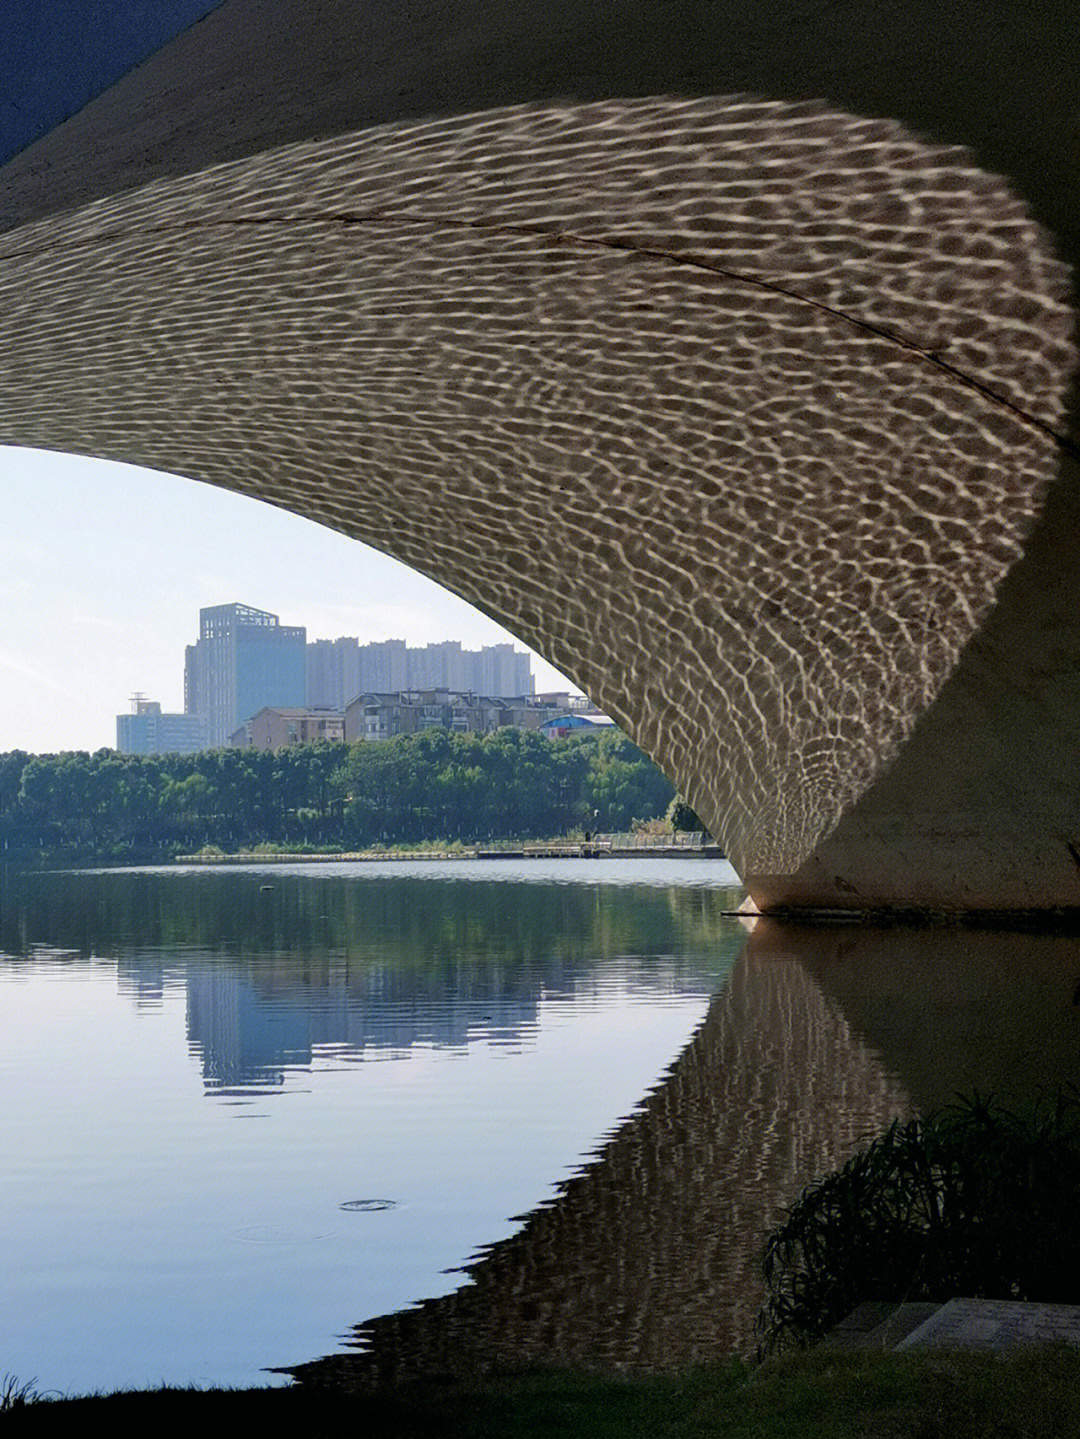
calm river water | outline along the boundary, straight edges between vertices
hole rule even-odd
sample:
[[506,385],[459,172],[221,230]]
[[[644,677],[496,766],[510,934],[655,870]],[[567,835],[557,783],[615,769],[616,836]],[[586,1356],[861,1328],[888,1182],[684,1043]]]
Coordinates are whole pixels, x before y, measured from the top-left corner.
[[979,1086],[1018,1103],[1080,1071],[1080,939],[1054,934],[745,925],[726,914],[742,899],[732,871],[720,861],[629,859],[107,871],[57,874],[0,873],[0,1369],[66,1393],[160,1382],[274,1383],[264,1369],[336,1354],[388,1376],[544,1361],[621,1369],[678,1365],[752,1346],[760,1242],[785,1202],[890,1120]]

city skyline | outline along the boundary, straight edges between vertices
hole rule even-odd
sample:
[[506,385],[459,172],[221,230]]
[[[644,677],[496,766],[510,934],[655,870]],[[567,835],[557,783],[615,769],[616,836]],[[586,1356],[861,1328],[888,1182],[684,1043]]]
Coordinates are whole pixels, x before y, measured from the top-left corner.
[[[521,641],[446,590],[369,547],[272,506],[182,477],[77,456],[0,446],[0,495],[6,522],[0,534],[0,672],[5,702],[0,708],[0,752],[17,748],[40,753],[116,746],[116,717],[140,691],[170,712],[183,711],[183,656],[196,631],[199,608],[240,600],[305,625],[312,636],[360,635],[363,641],[403,639],[412,647],[458,639],[467,648]],[[537,690],[577,689],[531,650]]]

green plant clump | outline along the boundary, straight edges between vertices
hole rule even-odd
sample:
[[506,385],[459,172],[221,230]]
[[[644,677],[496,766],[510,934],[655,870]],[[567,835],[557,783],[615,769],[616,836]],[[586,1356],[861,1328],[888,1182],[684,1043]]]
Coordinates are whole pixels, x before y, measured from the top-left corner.
[[769,1296],[758,1321],[763,1351],[815,1342],[864,1301],[945,1301],[954,1297],[1080,1303],[1080,1093],[1070,1085],[1027,1115],[1013,1114],[992,1099],[975,1095],[937,1112],[892,1126],[836,1172],[807,1187],[767,1242],[763,1268]]
[[35,1386],[37,1380],[21,1381],[14,1375],[6,1372],[0,1378],[0,1414],[7,1414],[37,1401],[39,1397]]

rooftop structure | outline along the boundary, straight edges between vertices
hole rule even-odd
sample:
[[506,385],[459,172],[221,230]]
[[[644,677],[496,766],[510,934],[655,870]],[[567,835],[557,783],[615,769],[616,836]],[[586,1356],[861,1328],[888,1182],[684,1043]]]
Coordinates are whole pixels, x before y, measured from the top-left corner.
[[615,730],[615,722],[608,716],[597,712],[566,711],[545,721],[539,728],[548,737],[554,739],[564,738],[571,735],[596,734]]

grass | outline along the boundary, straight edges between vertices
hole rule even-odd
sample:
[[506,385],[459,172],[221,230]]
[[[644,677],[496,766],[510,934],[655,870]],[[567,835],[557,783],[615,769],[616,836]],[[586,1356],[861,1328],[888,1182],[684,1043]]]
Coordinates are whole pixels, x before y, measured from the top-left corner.
[[784,1356],[755,1369],[737,1364],[701,1368],[684,1375],[615,1380],[576,1374],[541,1373],[494,1381],[481,1386],[416,1386],[380,1395],[328,1394],[302,1389],[238,1391],[165,1389],[58,1401],[31,1402],[0,1416],[0,1432],[7,1435],[79,1434],[99,1423],[114,1428],[169,1424],[206,1427],[214,1432],[241,1425],[253,1427],[262,1439],[364,1434],[367,1439],[603,1439],[930,1439],[1060,1439],[1080,1433],[1080,1352],[1050,1346],[995,1356],[928,1351],[884,1354],[818,1352]]
[[24,1406],[38,1401],[39,1396],[36,1390],[36,1380],[22,1381],[12,1374],[5,1372],[0,1378],[0,1414],[9,1413]]
[[893,1126],[836,1172],[807,1187],[769,1239],[763,1263],[769,1295],[759,1323],[765,1350],[814,1343],[864,1301],[945,1301],[955,1296],[1072,1304],[1080,1294],[1080,1226],[1076,1223],[1080,1190],[1080,1095],[1069,1086],[1027,1114],[1013,1114],[992,1100],[975,1095],[934,1114]]

